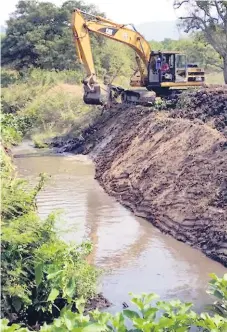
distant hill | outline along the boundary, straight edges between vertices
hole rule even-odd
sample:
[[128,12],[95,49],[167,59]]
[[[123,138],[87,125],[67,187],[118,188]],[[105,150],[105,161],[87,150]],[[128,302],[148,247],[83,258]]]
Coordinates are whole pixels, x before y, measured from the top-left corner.
[[169,38],[177,40],[181,36],[183,36],[183,33],[179,33],[177,26],[176,21],[157,21],[155,22],[147,22],[136,25],[136,29],[144,36],[146,40],[151,40],[162,41],[166,38]]

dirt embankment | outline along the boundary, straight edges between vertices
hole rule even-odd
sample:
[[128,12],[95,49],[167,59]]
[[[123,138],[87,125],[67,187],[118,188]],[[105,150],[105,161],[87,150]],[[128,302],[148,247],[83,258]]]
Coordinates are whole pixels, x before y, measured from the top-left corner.
[[204,89],[199,92],[187,94],[184,104],[184,108],[158,112],[143,107],[119,107],[106,113],[98,119],[96,124],[84,131],[82,137],[71,142],[70,148],[81,153],[90,153],[96,164],[96,177],[107,192],[133,211],[136,215],[144,217],[164,232],[172,235],[177,239],[199,248],[210,257],[220,261],[227,266],[227,142],[226,138],[227,116],[227,90],[215,89]]

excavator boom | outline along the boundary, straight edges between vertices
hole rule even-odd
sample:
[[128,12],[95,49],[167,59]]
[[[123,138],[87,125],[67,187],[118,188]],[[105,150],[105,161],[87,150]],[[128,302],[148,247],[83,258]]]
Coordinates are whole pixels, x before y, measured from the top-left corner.
[[[97,81],[92,53],[89,33],[92,32],[104,36],[108,38],[125,44],[132,48],[136,53],[136,59],[139,73],[138,86],[145,86],[145,82],[147,75],[147,71],[151,49],[149,43],[144,38],[134,27],[131,30],[127,25],[117,24],[105,18],[88,14],[76,8],[72,17],[72,28],[75,41],[76,49],[79,61],[83,64],[87,74],[83,82],[84,84],[84,102],[91,104],[102,104],[101,98],[100,87]],[[92,20],[86,20],[83,15],[89,16]]]
[[[97,81],[91,47],[90,38],[90,33],[94,33],[124,44],[128,46],[134,50],[136,54],[136,60],[138,68],[131,79],[130,84],[133,87],[144,87],[149,91],[153,91],[158,96],[166,96],[171,94],[174,88],[180,93],[180,88],[184,89],[193,86],[202,86],[204,81],[204,71],[200,68],[188,65],[185,55],[178,52],[170,52],[152,51],[150,45],[139,32],[138,33],[133,25],[125,24],[118,24],[108,19],[86,13],[78,9],[75,9],[72,18],[72,27],[78,58],[85,68],[86,76],[83,81],[84,91],[84,103],[91,104],[102,105],[101,92],[101,88]],[[115,87],[108,83],[110,100],[113,95],[115,99],[120,95],[123,102],[131,102],[135,103],[140,100],[141,93],[130,90],[125,90],[120,87]]]

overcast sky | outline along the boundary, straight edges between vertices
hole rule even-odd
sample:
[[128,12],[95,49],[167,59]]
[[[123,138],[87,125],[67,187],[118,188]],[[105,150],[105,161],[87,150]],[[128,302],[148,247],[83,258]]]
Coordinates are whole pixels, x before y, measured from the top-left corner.
[[[93,3],[97,5],[101,11],[105,12],[108,18],[112,19],[118,23],[132,23],[137,24],[145,22],[154,21],[171,21],[176,20],[177,14],[173,8],[173,0],[108,0],[84,0],[85,3]],[[1,0],[1,19],[0,24],[5,26],[5,22],[8,18],[10,13],[15,10],[15,6],[18,0]],[[65,1],[63,0],[53,0],[54,4],[60,5]]]

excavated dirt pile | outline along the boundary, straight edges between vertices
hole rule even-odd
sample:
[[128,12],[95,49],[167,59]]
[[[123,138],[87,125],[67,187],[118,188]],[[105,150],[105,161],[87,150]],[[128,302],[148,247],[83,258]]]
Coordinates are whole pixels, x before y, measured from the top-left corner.
[[[156,111],[146,108],[139,107],[129,108],[119,107],[104,114],[93,127],[86,130],[83,135],[83,142],[78,146],[80,153],[90,153],[96,164],[96,177],[101,184],[109,194],[115,196],[117,200],[130,209],[137,215],[147,219],[164,232],[170,234],[179,240],[199,248],[209,256],[221,262],[227,266],[227,142],[225,137],[227,124],[227,90],[221,89],[203,89],[197,92],[191,92],[185,95],[184,108],[167,111]],[[178,104],[183,107],[182,99]]]

